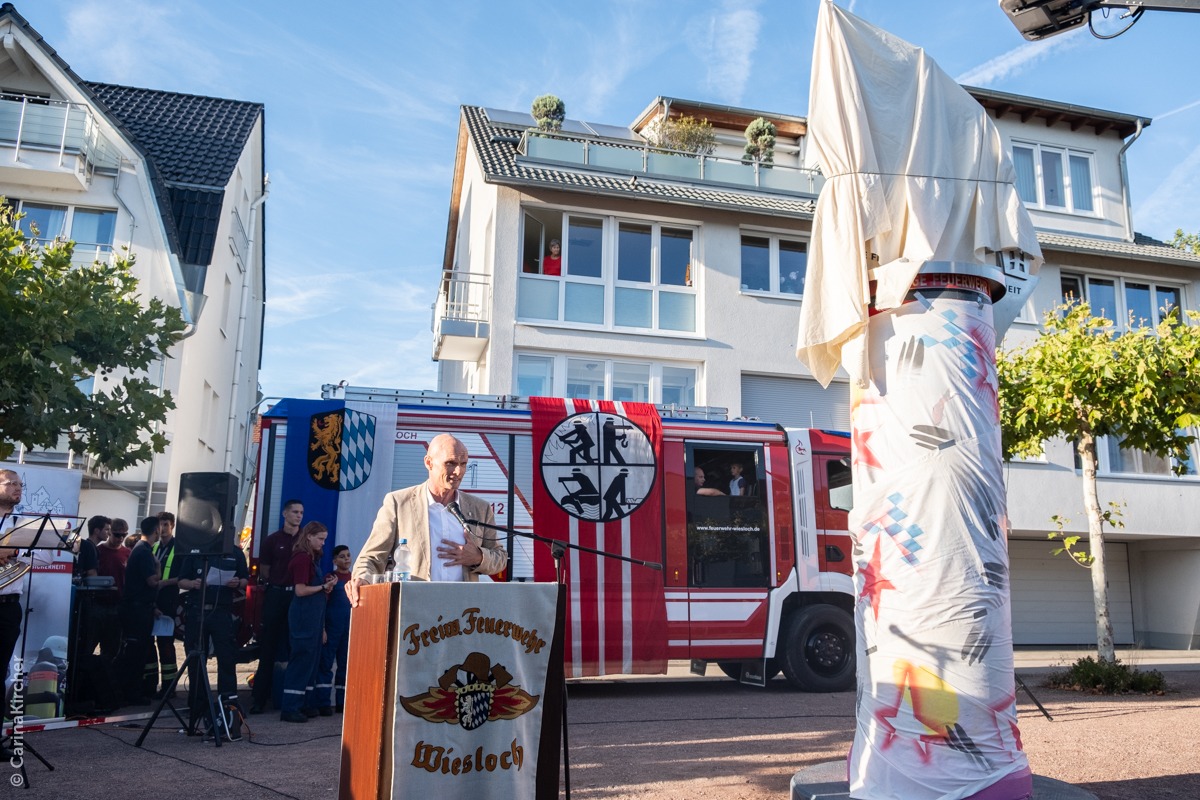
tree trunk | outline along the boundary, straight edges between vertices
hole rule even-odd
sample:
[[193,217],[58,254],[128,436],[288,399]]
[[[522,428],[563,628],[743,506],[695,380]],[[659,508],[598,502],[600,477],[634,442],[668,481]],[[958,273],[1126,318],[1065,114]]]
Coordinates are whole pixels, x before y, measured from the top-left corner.
[[1096,484],[1097,463],[1095,438],[1090,432],[1080,436],[1078,446],[1082,465],[1084,502],[1089,527],[1089,549],[1092,556],[1091,573],[1096,621],[1098,656],[1102,661],[1112,662],[1116,660],[1111,619],[1109,611],[1103,525]]

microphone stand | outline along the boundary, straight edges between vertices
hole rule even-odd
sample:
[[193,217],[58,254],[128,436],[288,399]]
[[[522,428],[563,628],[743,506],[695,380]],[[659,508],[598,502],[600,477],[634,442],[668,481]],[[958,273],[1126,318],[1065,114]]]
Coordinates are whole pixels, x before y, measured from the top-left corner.
[[[464,518],[460,520],[464,525],[464,531],[471,536],[479,536],[468,529],[471,524],[503,533],[519,536],[548,545],[555,563],[556,579],[559,587],[566,587],[562,561],[568,548],[653,569],[662,572],[662,564],[622,555],[514,529],[501,527],[478,520]],[[570,787],[567,683],[564,675],[562,686],[562,721],[564,780],[565,800],[570,800],[571,794]]]

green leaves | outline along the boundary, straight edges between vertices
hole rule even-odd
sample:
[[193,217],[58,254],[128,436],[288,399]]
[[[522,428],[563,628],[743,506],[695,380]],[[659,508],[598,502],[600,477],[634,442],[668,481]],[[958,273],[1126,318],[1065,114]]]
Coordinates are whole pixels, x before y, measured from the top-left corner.
[[[112,264],[96,263],[86,267],[71,266],[72,243],[59,243],[43,248],[30,244],[15,225],[10,208],[0,211],[0,349],[0,459],[10,456],[18,442],[29,448],[57,448],[64,434],[73,453],[94,455],[104,467],[116,471],[144,461],[165,448],[165,438],[148,433],[175,406],[169,395],[160,391],[145,373],[181,338],[184,327],[179,311],[154,298],[145,303],[137,294],[138,284],[132,273],[132,259],[117,258]],[[79,385],[93,378],[91,394]]]
[[1125,447],[1186,461],[1193,436],[1183,429],[1196,425],[1200,398],[1200,324],[1185,324],[1173,313],[1155,328],[1132,325],[1121,331],[1107,318],[1093,316],[1087,303],[1068,303],[1053,310],[1044,317],[1042,334],[1031,346],[998,352],[1002,436],[1005,457],[1039,454],[1044,441],[1060,436],[1075,440],[1082,434],[1117,437]]

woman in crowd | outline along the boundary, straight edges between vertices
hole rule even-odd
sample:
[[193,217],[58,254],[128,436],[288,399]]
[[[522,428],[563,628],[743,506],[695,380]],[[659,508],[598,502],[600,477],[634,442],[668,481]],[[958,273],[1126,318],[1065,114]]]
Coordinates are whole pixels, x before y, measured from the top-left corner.
[[328,533],[324,524],[315,521],[307,523],[295,538],[292,558],[288,565],[288,580],[294,594],[288,613],[291,651],[284,680],[281,720],[300,723],[318,715],[315,682],[322,642],[327,598],[338,580],[332,573],[322,582],[319,565]]

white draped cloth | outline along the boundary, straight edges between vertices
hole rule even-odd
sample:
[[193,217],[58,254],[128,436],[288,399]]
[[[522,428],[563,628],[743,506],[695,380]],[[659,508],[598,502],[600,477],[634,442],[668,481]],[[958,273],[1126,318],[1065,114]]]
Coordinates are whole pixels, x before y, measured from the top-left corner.
[[1031,792],[1031,778],[1016,724],[1008,570],[1006,500],[1002,478],[995,366],[995,331],[989,295],[968,290],[910,290],[926,261],[995,266],[997,250],[1023,250],[1032,273],[1042,262],[1033,227],[1014,187],[1015,174],[997,129],[977,102],[921,51],[825,1],[820,8],[814,51],[808,134],[810,156],[828,178],[817,205],[798,340],[798,356],[825,386],[842,365],[851,377],[852,466],[855,497],[848,527],[854,539],[858,673],[857,722],[849,763],[851,797],[875,800],[1020,800]]

